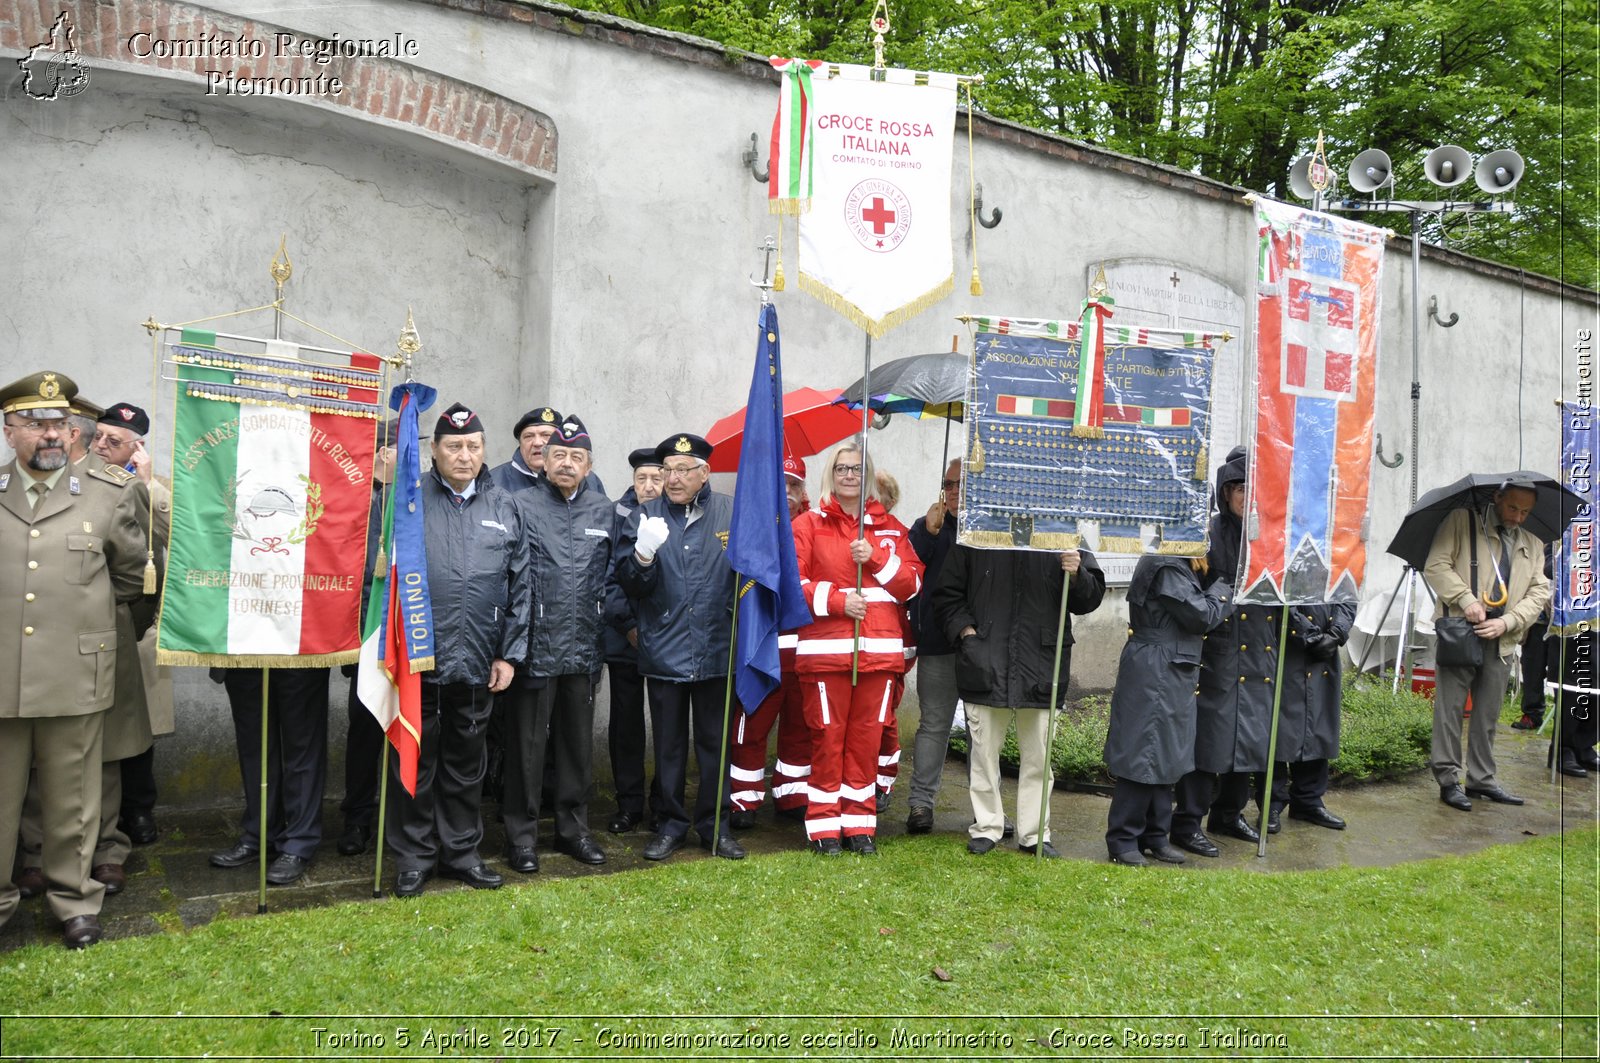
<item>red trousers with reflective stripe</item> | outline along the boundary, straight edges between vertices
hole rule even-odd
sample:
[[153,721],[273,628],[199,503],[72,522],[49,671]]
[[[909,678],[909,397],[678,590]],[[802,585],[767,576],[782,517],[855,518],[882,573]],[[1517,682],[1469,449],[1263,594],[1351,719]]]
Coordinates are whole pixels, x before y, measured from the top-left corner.
[[887,711],[884,720],[882,737],[878,753],[876,787],[879,793],[889,794],[898,776],[901,750],[896,712],[906,687],[904,675],[894,675]]
[[861,673],[853,688],[848,671],[803,677],[805,719],[812,732],[811,776],[806,817],[807,839],[874,834],[876,825],[876,778],[879,754],[884,740],[884,721],[892,717],[892,702],[896,673]]
[[753,713],[744,716],[735,723],[730,760],[730,792],[735,809],[752,812],[761,806],[766,790],[765,772],[769,737],[775,722],[777,727],[777,763],[771,780],[776,807],[784,809],[806,807],[811,734],[805,719],[800,679],[792,673],[784,673],[781,686],[765,699]]

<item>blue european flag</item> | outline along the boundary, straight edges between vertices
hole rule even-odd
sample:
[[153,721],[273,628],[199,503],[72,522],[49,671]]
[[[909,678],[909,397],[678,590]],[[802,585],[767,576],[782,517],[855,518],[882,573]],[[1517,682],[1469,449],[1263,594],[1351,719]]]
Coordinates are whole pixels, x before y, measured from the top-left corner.
[[811,618],[801,589],[783,475],[782,379],[777,311],[771,304],[762,307],[756,356],[749,395],[728,542],[728,561],[738,577],[737,636],[734,679],[736,696],[749,714],[780,684],[779,632],[805,625]]

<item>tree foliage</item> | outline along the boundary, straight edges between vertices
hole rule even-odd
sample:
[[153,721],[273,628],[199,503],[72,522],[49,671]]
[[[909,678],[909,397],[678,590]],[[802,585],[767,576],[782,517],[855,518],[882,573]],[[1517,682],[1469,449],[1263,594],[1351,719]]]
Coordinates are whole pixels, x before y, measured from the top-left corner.
[[[1441,200],[1446,194],[1423,179],[1422,158],[1439,143],[1457,143],[1474,153],[1514,146],[1528,162],[1512,217],[1432,216],[1425,221],[1425,238],[1505,263],[1597,287],[1597,190],[1600,186],[1595,56],[1600,55],[1593,0],[1224,0],[906,0],[892,4],[888,57],[895,65],[983,74],[976,105],[994,116],[1266,192],[1285,192],[1288,167],[1324,133],[1328,162],[1338,174],[1365,147],[1382,147],[1395,159],[1396,197]],[[868,25],[874,0],[590,0],[593,9],[761,53],[863,63],[873,56]],[[1481,199],[1470,182],[1453,194],[1459,199]]]

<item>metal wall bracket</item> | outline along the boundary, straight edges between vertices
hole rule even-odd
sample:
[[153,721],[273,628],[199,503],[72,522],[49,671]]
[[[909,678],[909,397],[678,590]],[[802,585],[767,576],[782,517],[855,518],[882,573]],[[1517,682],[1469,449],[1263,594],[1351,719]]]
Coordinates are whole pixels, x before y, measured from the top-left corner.
[[974,203],[973,207],[978,223],[986,229],[992,229],[998,226],[1002,218],[1002,211],[999,207],[992,208],[990,218],[985,218],[983,211],[983,186],[980,182],[974,186]]
[[757,165],[760,159],[760,154],[758,149],[759,137],[757,133],[751,132],[749,140],[749,146],[742,154],[743,163],[749,170],[754,180],[759,183],[768,183],[770,176],[770,164],[758,170]]
[[1434,295],[1429,298],[1428,317],[1443,328],[1455,327],[1459,320],[1459,313],[1452,312],[1447,320],[1441,318],[1438,312],[1438,297]]
[[1388,468],[1398,468],[1405,462],[1405,453],[1397,451],[1391,460],[1384,455],[1381,432],[1376,437],[1376,453],[1381,464]]

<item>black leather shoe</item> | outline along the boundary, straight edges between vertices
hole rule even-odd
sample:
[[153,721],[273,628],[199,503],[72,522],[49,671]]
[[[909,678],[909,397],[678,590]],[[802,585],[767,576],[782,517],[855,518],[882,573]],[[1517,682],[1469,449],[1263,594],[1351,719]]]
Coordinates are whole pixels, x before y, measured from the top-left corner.
[[97,915],[89,914],[69,918],[63,925],[63,943],[69,949],[82,949],[101,941],[103,934]]
[[630,832],[641,822],[642,814],[635,814],[619,811],[610,818],[606,827],[612,834],[621,834]]
[[1472,803],[1459,784],[1440,788],[1440,800],[1451,807],[1463,811],[1471,811]]
[[729,818],[729,824],[732,829],[741,830],[748,830],[754,828],[756,824],[756,812],[747,810],[739,810],[733,812]]
[[25,867],[15,877],[15,884],[19,890],[22,899],[30,899],[44,893],[47,887],[47,881],[40,867]]
[[396,877],[395,886],[395,894],[399,897],[413,897],[421,894],[427,881],[431,878],[432,873],[427,870],[410,870],[399,872]]
[[1538,730],[1544,720],[1542,714],[1536,714],[1525,712],[1519,719],[1510,725],[1514,729],[1532,731]]
[[1289,813],[1291,818],[1303,820],[1322,827],[1335,830],[1344,830],[1347,822],[1332,813],[1321,805],[1304,808],[1290,808]]
[[1171,841],[1174,846],[1203,857],[1216,858],[1220,857],[1220,849],[1203,833],[1197,831],[1193,833],[1175,835],[1171,836]]
[[[1048,842],[1043,842],[1042,847],[1043,858],[1053,860],[1062,859],[1061,854]],[[1040,850],[1040,847],[1018,844],[1018,851],[1029,856],[1036,856]]]
[[1579,764],[1576,754],[1569,748],[1563,748],[1561,754],[1558,770],[1561,774],[1578,778],[1587,777],[1588,771]]
[[1227,821],[1223,821],[1213,818],[1208,821],[1207,828],[1210,834],[1215,835],[1221,834],[1237,838],[1252,843],[1259,843],[1260,839],[1259,833],[1245,820],[1242,814],[1237,814]]
[[995,848],[997,843],[993,840],[982,836],[969,838],[967,845],[967,850],[970,854],[981,856],[987,854]]
[[1267,820],[1267,833],[1272,836],[1281,832],[1282,808],[1271,808],[1268,813]]
[[934,815],[932,808],[924,806],[913,806],[910,810],[906,824],[907,834],[927,834],[932,832]]
[[268,867],[266,873],[266,881],[273,885],[286,885],[292,883],[302,877],[309,863],[309,859],[285,853],[277,857]]
[[371,838],[372,831],[369,826],[347,823],[337,842],[336,847],[338,854],[349,856],[360,854],[364,852]]
[[1014,836],[1015,832],[1015,823],[1008,817],[1004,819],[1002,838],[1010,838]]
[[259,851],[241,842],[229,849],[213,853],[209,859],[210,864],[215,867],[228,869],[240,867],[255,862],[259,859]]
[[504,883],[504,877],[481,863],[468,868],[459,868],[447,865],[440,869],[441,874],[464,882],[474,889],[499,889]]
[[656,834],[645,847],[642,854],[645,859],[655,861],[664,860],[685,845],[685,836],[662,832]]
[[873,856],[879,854],[873,837],[869,835],[855,835],[847,838],[850,851],[855,854],[865,856]]
[[585,834],[573,839],[558,839],[556,845],[557,850],[586,865],[597,866],[606,863],[606,854],[591,835]]
[[157,840],[158,832],[156,824],[151,814],[142,812],[136,814],[127,821],[120,824],[123,831],[134,845],[144,845],[153,843]]
[[712,852],[714,856],[725,859],[738,860],[744,859],[747,854],[742,845],[730,834],[723,834],[716,841],[714,845],[706,840],[701,839],[701,847]]
[[1113,863],[1128,866],[1147,866],[1148,862],[1141,853],[1136,850],[1129,850],[1122,852],[1109,854],[1109,860]]
[[885,791],[879,791],[876,796],[876,802],[875,809],[876,815],[881,816],[885,815],[889,808],[891,803],[891,792]]
[[124,891],[126,884],[126,875],[122,865],[113,863],[105,863],[94,867],[91,872],[91,878],[104,884],[106,895],[115,895]]
[[1584,748],[1576,751],[1575,755],[1580,766],[1591,772],[1600,771],[1600,754],[1591,748]]
[[820,855],[832,857],[844,855],[841,840],[837,837],[822,837],[812,843],[813,851]]
[[1524,798],[1509,793],[1497,786],[1493,787],[1479,787],[1467,786],[1464,793],[1469,797],[1475,797],[1486,798],[1495,803],[1518,806],[1525,804]]
[[507,850],[505,857],[506,864],[514,871],[525,874],[531,874],[539,872],[539,861],[536,851],[533,847],[513,847]]
[[1142,850],[1145,855],[1163,863],[1174,864],[1181,864],[1186,863],[1186,858],[1180,850],[1170,845],[1162,845]]

